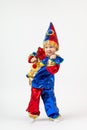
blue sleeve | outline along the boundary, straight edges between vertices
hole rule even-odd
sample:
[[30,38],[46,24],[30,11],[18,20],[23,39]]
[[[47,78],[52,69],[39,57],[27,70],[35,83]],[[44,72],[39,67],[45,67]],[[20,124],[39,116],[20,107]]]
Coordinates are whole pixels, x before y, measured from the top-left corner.
[[57,64],[58,64],[62,63],[64,59],[62,57],[58,56],[57,55],[55,59],[52,59],[54,63],[55,62]]

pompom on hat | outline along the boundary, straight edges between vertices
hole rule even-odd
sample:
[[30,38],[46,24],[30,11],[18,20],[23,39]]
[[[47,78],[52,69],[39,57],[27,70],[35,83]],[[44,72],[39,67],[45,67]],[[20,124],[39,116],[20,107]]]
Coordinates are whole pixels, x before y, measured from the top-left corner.
[[46,44],[50,44],[54,46],[55,46],[56,50],[59,50],[59,44],[56,32],[54,27],[51,21],[50,24],[45,36],[45,38],[43,42],[43,44],[44,48]]

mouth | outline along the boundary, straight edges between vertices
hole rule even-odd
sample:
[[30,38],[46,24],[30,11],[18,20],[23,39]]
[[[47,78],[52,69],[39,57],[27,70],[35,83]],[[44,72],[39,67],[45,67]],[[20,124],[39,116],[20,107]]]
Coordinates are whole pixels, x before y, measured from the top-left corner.
[[51,51],[47,51],[47,53],[53,53]]
[[50,55],[52,54],[52,52],[48,52],[45,54]]

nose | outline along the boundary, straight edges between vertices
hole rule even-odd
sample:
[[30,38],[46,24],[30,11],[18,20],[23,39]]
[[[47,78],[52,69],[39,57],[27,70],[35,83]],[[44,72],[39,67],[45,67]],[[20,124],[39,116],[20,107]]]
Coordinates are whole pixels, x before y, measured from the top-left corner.
[[50,48],[47,48],[47,51],[50,51]]

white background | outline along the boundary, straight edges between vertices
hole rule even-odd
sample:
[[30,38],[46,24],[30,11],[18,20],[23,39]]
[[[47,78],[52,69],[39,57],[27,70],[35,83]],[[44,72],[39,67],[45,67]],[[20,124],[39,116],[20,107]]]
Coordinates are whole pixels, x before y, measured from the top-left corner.
[[[72,129],[77,130],[87,129],[87,56],[86,58],[87,52],[87,1],[85,0],[27,0],[0,0],[0,129],[7,130],[5,129],[14,130],[20,130],[49,129],[68,130]],[[62,121],[58,122],[53,122],[49,121],[46,115],[42,101],[41,100],[40,106],[41,114],[39,118],[35,122],[31,122],[27,114],[26,110],[29,100],[30,92],[30,88],[28,84],[28,81],[25,75],[28,71],[30,67],[27,61],[27,57],[32,51],[36,51],[38,47],[42,45],[45,34],[48,28],[50,22],[54,22],[53,23],[57,32],[60,45],[60,49],[58,53],[64,58],[64,61],[61,65],[60,71],[55,75],[56,79],[55,84],[55,92],[59,109],[62,116]]]

